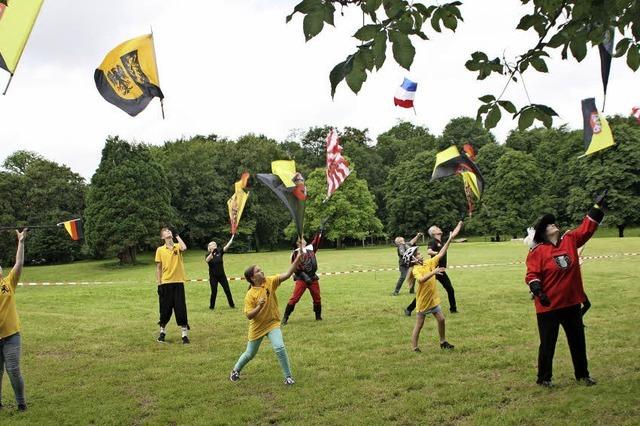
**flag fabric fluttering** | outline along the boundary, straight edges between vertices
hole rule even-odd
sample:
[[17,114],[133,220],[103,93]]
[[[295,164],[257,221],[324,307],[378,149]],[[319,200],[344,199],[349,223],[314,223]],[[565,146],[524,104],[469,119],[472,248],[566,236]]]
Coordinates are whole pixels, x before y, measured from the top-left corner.
[[94,78],[97,89],[104,99],[121,109],[131,116],[135,116],[145,109],[154,96],[160,98],[161,102],[164,96],[160,88],[153,37],[152,33],[123,42],[107,54],[101,64],[95,71]]
[[608,123],[604,115],[598,112],[594,98],[582,99],[583,127],[583,138],[585,146],[585,153],[578,158],[586,156],[615,145],[612,133]]
[[295,223],[297,232],[300,237],[303,235],[304,223],[304,214],[307,196],[305,183],[303,177],[300,173],[295,171],[295,162],[290,160],[281,160],[272,162],[272,174],[257,174],[257,178],[270,189],[283,203],[289,211]]
[[601,75],[603,86],[604,97],[603,106],[603,112],[606,101],[606,97],[612,59],[614,44],[615,26],[606,32],[602,43],[598,46],[599,50],[600,59],[601,65]]
[[475,207],[474,199],[479,200],[482,195],[484,187],[484,180],[480,171],[474,161],[475,153],[470,145],[465,145],[463,154],[461,154],[456,146],[452,146],[438,153],[432,175],[431,181],[442,178],[454,175],[461,175],[463,181],[468,204],[468,212],[471,215]]
[[640,107],[633,107],[632,110],[631,115],[636,118],[636,119],[639,125],[640,123]]
[[[0,67],[10,73],[9,84],[14,74],[41,8],[44,0],[10,0],[0,4]],[[8,83],[3,94],[6,94],[9,85]]]
[[403,82],[399,88],[398,88],[394,97],[394,105],[399,106],[405,108],[414,108],[414,103],[415,95],[417,88],[417,83],[410,80],[406,78],[404,78]]
[[231,229],[231,234],[235,235],[245,206],[250,192],[244,190],[248,185],[248,181],[250,176],[248,172],[244,172],[241,176],[240,180],[234,183],[235,192],[227,202]]
[[69,221],[63,222],[57,225],[63,225],[66,230],[70,236],[74,241],[78,241],[83,238],[83,228],[81,219],[74,219]]
[[328,190],[326,199],[328,199],[342,184],[350,174],[349,163],[342,155],[342,148],[337,133],[335,129],[331,129],[327,137],[326,150],[326,173]]

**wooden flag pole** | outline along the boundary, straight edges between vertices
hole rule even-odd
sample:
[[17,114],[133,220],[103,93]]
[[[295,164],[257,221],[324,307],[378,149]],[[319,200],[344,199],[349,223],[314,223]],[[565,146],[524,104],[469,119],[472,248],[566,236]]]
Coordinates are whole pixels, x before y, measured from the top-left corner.
[[[152,26],[150,26],[151,35],[153,47],[154,62],[156,73],[158,80],[158,85],[160,85],[159,71],[158,70],[157,60],[155,48],[155,41]],[[165,113],[164,108],[163,98],[160,99],[160,101],[162,118],[164,121],[165,117]]]
[[10,76],[6,86],[4,90],[3,95],[4,96],[6,95],[11,82],[14,75],[13,73],[10,73]]

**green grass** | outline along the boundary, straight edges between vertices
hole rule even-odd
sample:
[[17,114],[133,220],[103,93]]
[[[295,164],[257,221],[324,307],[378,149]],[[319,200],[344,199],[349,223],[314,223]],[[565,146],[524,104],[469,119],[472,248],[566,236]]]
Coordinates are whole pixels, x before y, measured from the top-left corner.
[[[215,312],[208,311],[208,283],[186,284],[192,345],[180,345],[177,325],[170,324],[167,345],[156,344],[157,298],[152,257],[143,255],[141,266],[120,269],[113,261],[80,262],[69,265],[26,268],[22,281],[115,281],[119,284],[75,286],[19,287],[17,304],[23,325],[23,370],[30,409],[27,413],[16,414],[13,393],[5,374],[3,389],[5,409],[0,412],[0,423],[31,424],[376,424],[637,424],[640,414],[640,379],[638,317],[640,294],[638,283],[640,256],[622,256],[584,263],[585,287],[594,306],[585,318],[590,369],[600,384],[588,389],[576,385],[564,334],[559,339],[554,368],[555,390],[541,389],[534,384],[538,338],[533,307],[523,282],[523,265],[450,270],[462,313],[447,316],[447,335],[456,348],[451,354],[438,349],[434,320],[429,318],[421,335],[422,354],[410,351],[410,335],[415,319],[403,316],[400,309],[412,299],[408,294],[390,297],[397,272],[362,273],[321,278],[325,321],[314,322],[309,294],[302,298],[284,334],[297,384],[291,388],[284,387],[276,358],[266,340],[256,358],[245,368],[241,382],[230,383],[227,375],[246,344],[247,321],[239,310],[227,309],[222,292]],[[397,263],[393,247],[319,252],[321,271],[395,267]],[[520,242],[456,244],[450,251],[450,265],[523,261],[527,251]],[[226,257],[227,274],[237,277],[251,262],[261,264],[269,274],[284,271],[288,264],[288,252],[230,255]],[[640,238],[600,238],[590,241],[585,255],[640,252]],[[206,276],[202,252],[188,252],[186,267],[190,279]],[[247,283],[231,282],[236,303],[241,306]],[[292,288],[289,281],[278,292],[282,311]],[[445,308],[446,297],[440,286]]]

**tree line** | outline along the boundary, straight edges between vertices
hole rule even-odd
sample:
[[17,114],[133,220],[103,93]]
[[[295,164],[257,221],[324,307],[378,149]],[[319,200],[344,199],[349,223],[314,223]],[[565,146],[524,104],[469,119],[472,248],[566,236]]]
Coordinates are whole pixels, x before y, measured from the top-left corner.
[[[160,146],[130,143],[116,136],[107,138],[98,168],[89,183],[73,171],[32,152],[18,151],[6,158],[0,171],[0,224],[50,224],[77,217],[84,218],[85,238],[82,244],[71,241],[62,229],[48,229],[32,232],[25,259],[32,264],[67,262],[85,257],[98,258],[117,256],[123,264],[135,262],[137,254],[158,245],[160,226],[174,226],[189,245],[204,248],[209,240],[225,241],[229,236],[227,204],[234,183],[243,171],[269,172],[272,160],[293,159],[307,180],[308,194],[305,228],[310,235],[327,218],[326,236],[329,244],[340,246],[369,238],[411,234],[435,223],[450,229],[467,209],[461,178],[452,178],[429,182],[437,153],[451,145],[471,144],[477,152],[477,162],[485,180],[485,192],[472,217],[467,219],[467,232],[499,239],[521,236],[543,211],[555,213],[562,226],[574,225],[585,213],[595,192],[608,187],[610,209],[606,225],[616,227],[622,238],[625,227],[640,224],[640,144],[640,126],[631,118],[615,116],[609,119],[617,143],[616,147],[585,158],[577,158],[584,150],[581,132],[566,127],[511,131],[504,144],[498,144],[493,135],[473,118],[463,117],[452,119],[438,137],[427,128],[402,121],[372,141],[366,130],[349,127],[340,130],[341,142],[353,173],[328,203],[322,203],[326,195],[325,160],[325,140],[330,127],[314,127],[295,133],[283,142],[260,135],[249,134],[233,140],[212,135],[169,141]],[[289,214],[271,192],[251,179],[249,199],[233,246],[239,250],[268,250],[291,245],[294,235]],[[0,261],[9,262],[14,249],[14,236],[4,231],[0,236]]]

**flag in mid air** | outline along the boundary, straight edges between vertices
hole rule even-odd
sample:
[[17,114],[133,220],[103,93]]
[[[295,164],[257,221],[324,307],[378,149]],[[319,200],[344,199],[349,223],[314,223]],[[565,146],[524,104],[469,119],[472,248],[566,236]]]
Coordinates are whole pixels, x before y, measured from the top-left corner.
[[484,187],[484,180],[480,171],[474,161],[475,153],[470,145],[465,145],[463,155],[454,144],[448,148],[438,153],[436,157],[436,161],[432,175],[431,181],[442,178],[454,175],[461,175],[463,181],[468,204],[468,211],[470,215],[474,209],[474,196],[478,201],[482,195]]
[[400,87],[398,88],[394,97],[394,105],[399,106],[405,108],[410,108],[414,107],[414,103],[415,95],[417,88],[417,83],[410,80],[404,77],[404,80]]
[[227,202],[229,214],[231,230],[231,234],[235,235],[246,203],[250,192],[245,191],[245,189],[248,185],[248,180],[250,176],[248,172],[244,172],[241,176],[240,180],[234,183],[235,192]]
[[305,182],[303,176],[298,172],[296,172],[295,162],[291,160],[280,160],[272,162],[272,174],[257,174],[257,178],[270,189],[280,199],[290,212],[295,224],[299,236],[303,237],[304,214],[307,196]]
[[640,123],[640,107],[633,107],[632,110],[631,115],[636,118],[636,119],[639,125]]
[[156,96],[162,100],[164,96],[159,86],[159,80],[154,47],[153,35],[149,34],[126,41],[119,45],[108,53],[101,64],[95,71],[94,78],[97,89],[104,99],[121,109],[131,116],[135,116],[145,109],[151,100]]
[[0,68],[9,72],[12,77],[16,70],[19,61],[32,30],[41,8],[43,0],[9,0],[0,4]]
[[81,219],[75,219],[61,223],[69,234],[73,241],[77,241],[83,238],[83,228]]
[[327,199],[331,196],[346,179],[350,175],[349,163],[342,155],[342,149],[336,130],[332,129],[327,137],[326,150],[326,174],[328,187],[327,194]]
[[614,42],[615,26],[606,32],[602,43],[598,46],[601,64],[601,75],[603,86],[604,95],[606,96],[611,66],[613,52],[614,46]]
[[594,98],[582,99],[583,127],[583,138],[586,152],[580,158],[610,147],[615,144],[611,130],[607,121],[603,114],[599,113],[596,107]]

